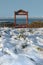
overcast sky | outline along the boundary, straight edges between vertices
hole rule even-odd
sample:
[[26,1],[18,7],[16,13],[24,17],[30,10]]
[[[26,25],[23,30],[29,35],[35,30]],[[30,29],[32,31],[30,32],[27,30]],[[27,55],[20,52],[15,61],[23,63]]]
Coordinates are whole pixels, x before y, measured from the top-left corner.
[[29,17],[33,17],[35,16],[39,17],[37,16],[42,17],[43,15],[43,0],[0,0],[0,18],[3,17],[13,17],[14,15],[14,11],[16,11],[20,9],[21,9],[25,10],[29,12]]

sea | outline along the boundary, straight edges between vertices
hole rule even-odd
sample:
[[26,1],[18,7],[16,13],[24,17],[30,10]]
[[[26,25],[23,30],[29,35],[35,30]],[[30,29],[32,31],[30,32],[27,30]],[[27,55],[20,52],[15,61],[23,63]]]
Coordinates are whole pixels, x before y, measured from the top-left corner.
[[[43,18],[29,18],[28,21],[28,23],[36,22],[38,21],[41,22],[39,21],[43,22]],[[4,22],[2,23],[6,22],[10,23],[14,23],[14,19],[13,18],[7,19],[9,18],[5,19],[0,19],[0,23],[1,23]],[[26,19],[24,18],[19,18],[21,19],[17,18],[16,21],[17,24],[25,24],[26,23]]]

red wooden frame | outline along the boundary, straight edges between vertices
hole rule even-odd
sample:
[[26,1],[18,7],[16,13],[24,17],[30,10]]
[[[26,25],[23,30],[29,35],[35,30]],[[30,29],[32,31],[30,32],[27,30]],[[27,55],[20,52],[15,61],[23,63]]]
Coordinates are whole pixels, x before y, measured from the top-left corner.
[[19,10],[16,12],[14,12],[14,26],[16,26],[16,15],[25,15],[26,17],[26,25],[28,25],[28,12],[23,10]]

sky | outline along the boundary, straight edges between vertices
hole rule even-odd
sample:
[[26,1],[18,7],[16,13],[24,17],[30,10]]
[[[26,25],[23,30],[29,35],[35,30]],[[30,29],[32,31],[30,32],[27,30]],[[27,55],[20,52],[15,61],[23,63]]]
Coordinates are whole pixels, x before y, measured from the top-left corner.
[[43,17],[43,0],[0,0],[0,18],[4,18],[2,17],[7,18],[14,17],[14,11],[16,11],[20,9],[22,9],[28,11],[29,18],[30,17]]

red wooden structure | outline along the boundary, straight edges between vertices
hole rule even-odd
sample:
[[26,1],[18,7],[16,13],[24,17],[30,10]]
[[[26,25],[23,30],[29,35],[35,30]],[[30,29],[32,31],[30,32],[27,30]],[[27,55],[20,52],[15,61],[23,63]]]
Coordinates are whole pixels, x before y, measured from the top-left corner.
[[28,24],[28,12],[23,10],[17,10],[19,11],[15,11],[14,14],[14,25],[16,28],[16,15],[25,15],[26,17],[26,24],[24,25],[25,24],[21,25],[23,24],[17,26],[20,27],[26,27]]

